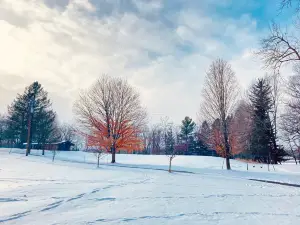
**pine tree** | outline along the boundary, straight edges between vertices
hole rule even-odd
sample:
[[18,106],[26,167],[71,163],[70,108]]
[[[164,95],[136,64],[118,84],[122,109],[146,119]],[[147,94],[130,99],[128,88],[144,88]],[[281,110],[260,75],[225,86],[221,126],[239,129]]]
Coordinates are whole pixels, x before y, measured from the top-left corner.
[[251,135],[250,139],[250,143],[249,152],[252,156],[254,160],[266,163],[271,163],[271,161],[276,164],[279,160],[282,160],[282,155],[284,155],[284,150],[278,147],[277,142],[274,131],[274,128],[271,122],[270,115],[270,111],[272,107],[271,91],[271,87],[268,82],[264,79],[259,79],[251,88],[249,97],[252,104],[253,110],[253,122]]
[[165,153],[166,155],[170,155],[174,152],[175,148],[175,142],[176,138],[174,133],[172,129],[170,127],[170,130],[169,128],[165,134],[164,140],[165,144]]
[[186,147],[185,154],[193,154],[194,149],[189,147],[192,147],[191,142],[193,142],[194,138],[193,136],[196,125],[192,120],[192,119],[187,116],[182,121],[180,136],[184,143]]
[[34,101],[31,126],[31,138],[32,142],[37,142],[40,144],[44,144],[49,138],[52,134],[51,134],[54,129],[55,114],[51,108],[51,103],[48,98],[48,94],[38,82],[33,82],[30,86],[26,87],[24,92],[21,96],[19,93],[17,97],[14,101],[8,108],[8,126],[7,133],[10,138],[15,140],[16,144],[17,142],[20,148],[22,144],[26,142],[28,133],[28,123],[30,110],[29,104],[30,100],[34,95]]

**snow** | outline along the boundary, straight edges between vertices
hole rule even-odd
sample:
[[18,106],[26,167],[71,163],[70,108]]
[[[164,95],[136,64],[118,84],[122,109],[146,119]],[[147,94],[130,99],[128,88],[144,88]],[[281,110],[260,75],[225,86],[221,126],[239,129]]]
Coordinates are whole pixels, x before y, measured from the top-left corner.
[[252,181],[248,178],[262,179],[300,184],[300,172],[299,167],[291,163],[275,166],[275,171],[268,172],[266,165],[260,169],[260,165],[248,164],[248,171],[245,163],[232,160],[233,171],[222,170],[223,159],[212,157],[179,156],[174,159],[174,169],[191,173],[174,173],[170,174],[161,169],[167,169],[168,160],[166,156],[124,155],[117,155],[117,165],[112,167],[109,163],[109,156],[102,159],[100,168],[96,168],[96,158],[93,154],[81,152],[59,152],[54,163],[51,162],[52,152],[46,152],[46,156],[40,156],[40,151],[33,151],[29,157],[24,156],[24,150],[14,149],[10,155],[8,149],[0,149],[0,223],[7,224],[122,224],[144,225],[163,224],[179,225],[184,224],[234,224],[298,224],[300,220],[300,188]]

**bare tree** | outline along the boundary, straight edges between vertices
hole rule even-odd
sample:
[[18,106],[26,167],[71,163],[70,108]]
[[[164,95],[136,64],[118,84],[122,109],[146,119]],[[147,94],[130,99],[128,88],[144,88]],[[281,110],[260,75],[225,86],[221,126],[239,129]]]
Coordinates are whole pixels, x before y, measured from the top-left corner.
[[279,73],[275,73],[271,75],[266,75],[266,79],[267,79],[270,85],[271,89],[271,99],[272,103],[271,114],[271,121],[274,128],[274,131],[275,139],[277,139],[278,129],[278,113],[279,107],[282,102],[282,88],[281,88],[283,85],[282,79]]
[[142,106],[141,107],[140,97],[136,90],[128,84],[128,82],[120,78],[111,77],[103,75],[87,90],[82,92],[74,106],[74,110],[78,120],[82,126],[89,130],[98,130],[103,133],[102,127],[98,124],[104,124],[106,128],[107,138],[111,139],[110,151],[112,155],[111,163],[115,163],[116,145],[117,141],[120,137],[125,122],[136,129],[142,130],[146,123],[146,112]]
[[240,100],[238,104],[235,112],[233,118],[230,128],[231,128],[231,133],[236,143],[236,150],[235,148],[236,153],[242,153],[247,151],[249,147],[251,134],[253,120],[252,115],[253,114],[251,105],[244,100]]
[[6,126],[7,122],[4,116],[0,114],[0,145],[2,145],[2,142],[6,139],[5,136]]
[[151,128],[149,134],[149,142],[150,154],[160,154],[164,153],[162,151],[163,133],[161,126],[158,124],[151,126]]
[[[61,135],[60,128],[58,124],[58,123],[57,119],[53,124],[53,125],[50,135],[51,139],[50,137],[48,140],[49,143],[54,142],[56,142],[60,140],[61,139]],[[56,150],[58,149],[53,148],[52,150],[51,148],[52,158],[52,162],[54,162],[56,156],[58,151]],[[43,146],[43,156],[44,154],[45,146],[44,148]]]
[[[292,25],[294,27],[288,32],[287,30],[283,31],[282,30],[279,25],[274,22],[273,23],[270,30],[270,34],[265,38],[261,40],[261,49],[257,52],[261,57],[265,64],[265,66],[274,69],[274,71],[278,72],[283,64],[290,64],[295,65],[299,64],[300,56],[300,46],[299,37],[300,19],[299,15],[300,9],[300,0],[282,0],[280,5],[279,10],[282,11],[286,8],[295,8],[295,12],[297,16]],[[293,30],[293,33],[290,31]]]
[[298,151],[300,146],[298,142],[299,142],[299,137],[296,136],[298,135],[290,135],[290,133],[286,132],[284,132],[283,136],[283,140],[288,143],[289,149],[290,149],[289,154],[290,155],[292,156],[294,160],[296,165],[297,165],[297,159],[299,159],[300,161],[300,155],[297,155],[296,151]]
[[289,80],[287,90],[287,94],[289,95],[289,99],[287,103],[286,101],[285,112],[282,114],[280,124],[280,128],[283,134],[284,142],[285,140],[288,144],[290,148],[293,158],[296,159],[295,149],[296,150],[298,150],[300,146],[300,73],[299,68],[295,68],[296,75],[290,77]]
[[288,33],[281,30],[279,26],[274,23],[271,28],[269,36],[261,40],[261,49],[257,52],[260,56],[264,63],[267,68],[271,68],[277,73],[280,69],[282,65],[287,63],[291,63],[295,65],[295,63],[299,63],[300,59],[299,44],[300,43],[298,37]]
[[76,130],[72,124],[66,123],[62,123],[64,124],[61,124],[59,128],[61,137],[62,142],[63,141],[69,141],[73,143],[74,139],[76,135]]
[[57,150],[56,149],[52,149],[51,151],[52,155],[52,162],[54,162],[57,152]]
[[172,122],[170,122],[168,117],[163,117],[165,118],[161,118],[161,123],[160,125],[162,130],[163,136],[165,154],[168,158],[169,165],[168,172],[171,173],[172,171],[172,162],[174,158],[175,158],[177,154],[177,150],[176,146],[177,142],[177,137],[179,136],[179,132],[178,131]]
[[238,93],[238,83],[236,79],[235,74],[232,69],[230,65],[225,61],[221,59],[213,61],[206,75],[206,79],[205,84],[203,91],[203,103],[201,109],[203,115],[208,116],[212,122],[217,119],[220,119],[223,136],[225,147],[226,166],[229,171],[231,169],[230,164],[230,158],[229,129],[228,118],[232,113],[235,107],[237,101]]
[[97,160],[97,168],[99,168],[100,164],[100,159],[104,157],[106,152],[105,149],[99,148],[89,148],[84,151],[92,153],[96,156]]
[[300,10],[300,0],[281,0],[280,9],[281,10],[283,10],[285,8],[290,8],[295,6],[295,7],[297,14]]

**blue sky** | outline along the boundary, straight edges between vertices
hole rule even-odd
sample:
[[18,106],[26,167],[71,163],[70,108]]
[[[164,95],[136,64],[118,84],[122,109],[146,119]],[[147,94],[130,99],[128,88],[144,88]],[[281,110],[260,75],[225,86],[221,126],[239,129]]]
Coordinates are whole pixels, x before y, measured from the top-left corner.
[[25,86],[36,80],[40,81],[49,92],[53,105],[61,120],[72,120],[72,106],[79,90],[89,87],[101,74],[124,77],[139,90],[143,104],[148,108],[150,121],[159,121],[160,116],[168,116],[177,123],[187,115],[195,119],[200,107],[202,86],[206,72],[212,60],[220,57],[229,61],[237,75],[242,93],[256,77],[263,76],[266,72],[253,52],[258,48],[259,40],[267,34],[271,20],[279,21],[288,26],[292,18],[291,10],[278,11],[279,0],[171,0],[167,1],[159,0],[2,0],[0,6],[0,34],[2,38],[0,45],[0,58],[2,62],[0,68],[0,112],[5,112],[7,106],[18,92],[22,92]]

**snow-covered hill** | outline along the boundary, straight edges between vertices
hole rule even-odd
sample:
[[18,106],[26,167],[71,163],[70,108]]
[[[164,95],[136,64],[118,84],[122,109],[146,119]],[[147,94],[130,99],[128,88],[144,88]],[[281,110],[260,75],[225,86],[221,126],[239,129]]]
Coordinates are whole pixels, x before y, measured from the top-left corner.
[[[163,156],[117,155],[118,164],[110,167],[109,158],[103,158],[100,168],[96,169],[96,159],[93,154],[78,152],[60,152],[57,156],[56,161],[52,164],[50,152],[46,152],[46,156],[33,156],[25,157],[21,150],[14,149],[10,155],[8,149],[0,149],[0,223],[8,224],[142,224],[231,224],[296,224],[300,221],[300,188],[247,180],[250,178],[281,181],[300,184],[300,172],[297,166],[292,164],[279,165],[275,167],[275,171],[268,172],[266,165],[248,165],[249,171],[246,170],[246,163],[232,160],[233,171],[222,170],[223,159],[211,157],[179,156],[174,160],[174,169],[194,173],[170,173],[156,169],[167,169],[167,158]],[[32,154],[40,155],[39,151]]]

